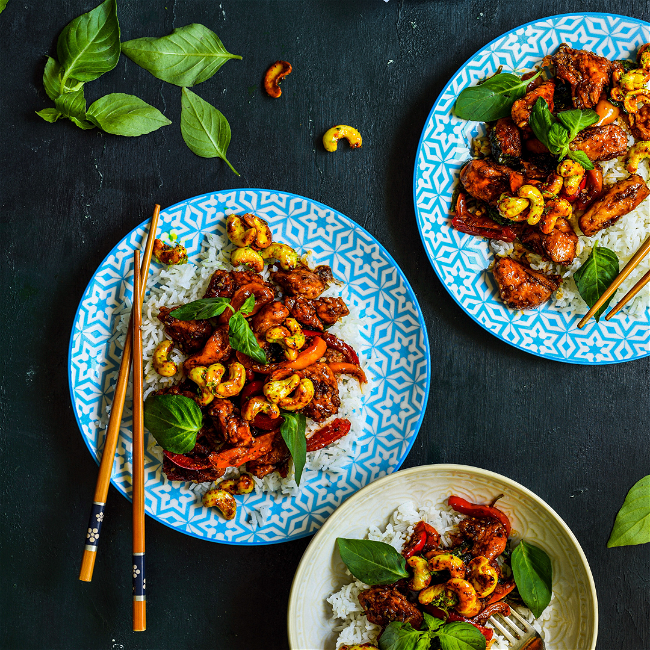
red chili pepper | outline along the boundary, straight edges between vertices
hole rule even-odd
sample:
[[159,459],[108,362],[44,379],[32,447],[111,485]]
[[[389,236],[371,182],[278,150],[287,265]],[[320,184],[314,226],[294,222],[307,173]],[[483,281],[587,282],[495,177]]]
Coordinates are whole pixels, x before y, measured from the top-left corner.
[[352,347],[334,335],[328,333],[312,331],[303,329],[303,334],[310,337],[317,336],[321,337],[326,343],[328,347],[336,350],[342,353],[351,364],[359,365],[359,357]]
[[478,629],[483,635],[486,639],[486,641],[490,641],[493,636],[493,630],[489,628],[484,627],[481,625],[472,621],[472,620],[462,616],[454,612],[449,612],[448,618],[447,620],[451,622],[464,622],[469,623]]
[[450,496],[447,503],[455,510],[460,513],[477,518],[484,518],[493,519],[499,521],[505,528],[508,536],[510,535],[511,525],[507,516],[501,511],[495,507],[475,504],[473,504],[462,498],[457,496]]
[[326,344],[322,337],[315,337],[310,345],[302,351],[295,360],[282,362],[280,365],[281,368],[287,368],[295,370],[302,370],[315,363],[323,356],[326,350]]
[[500,601],[514,589],[516,585],[513,579],[511,581],[503,583],[504,584],[499,583],[490,597],[486,604],[487,605]]
[[307,451],[310,452],[320,449],[343,437],[349,433],[351,426],[351,422],[347,419],[337,418],[327,425],[315,432],[307,441]]
[[255,380],[245,385],[240,394],[240,404],[244,405],[243,404],[251,397],[263,394],[263,388],[264,382],[261,380]]
[[252,421],[253,426],[259,429],[267,431],[271,431],[281,426],[285,419],[281,416],[277,418],[271,418],[267,415],[263,413],[258,413]]
[[414,530],[409,541],[402,551],[402,556],[406,559],[410,558],[416,553],[420,552],[424,547],[426,543],[427,537],[426,531],[422,529],[423,530]]
[[486,216],[478,216],[471,213],[467,210],[465,195],[459,192],[456,208],[456,214],[452,220],[452,226],[457,230],[464,233],[477,236],[509,242],[513,242],[516,238],[516,234],[514,230],[506,226],[501,226]]
[[602,170],[597,167],[586,172],[586,184],[583,190],[580,191],[574,203],[574,210],[584,210],[602,194],[603,188],[603,179]]
[[171,462],[179,467],[191,470],[202,470],[212,468],[212,464],[209,460],[193,459],[181,454],[175,454],[164,449],[163,453]]

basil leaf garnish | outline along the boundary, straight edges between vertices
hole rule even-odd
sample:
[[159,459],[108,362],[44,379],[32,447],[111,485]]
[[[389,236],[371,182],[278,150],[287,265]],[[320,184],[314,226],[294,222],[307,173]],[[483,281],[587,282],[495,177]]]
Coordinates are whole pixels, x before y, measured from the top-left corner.
[[182,454],[192,450],[196,443],[197,432],[201,429],[203,420],[202,412],[197,404],[192,399],[178,395],[150,395],[144,403],[144,425],[152,434],[161,447],[173,453]]
[[431,640],[428,634],[423,634],[413,628],[411,624],[402,622],[391,621],[382,634],[379,641],[379,646],[381,650],[419,650],[418,646],[422,640],[428,644],[424,647],[429,648]]
[[[617,276],[619,272],[619,261],[615,253],[609,249],[599,246],[596,241],[590,255],[580,268],[574,273],[573,277],[580,294],[589,307],[593,306]],[[597,322],[614,296],[612,295],[594,315]]]
[[523,81],[519,76],[509,73],[496,74],[481,84],[464,89],[459,95],[456,101],[454,111],[457,117],[468,120],[479,121],[493,121],[510,115],[512,104],[526,93],[526,87],[542,72],[540,71],[533,77]]
[[232,166],[226,157],[227,150],[231,139],[231,130],[228,122],[221,112],[187,88],[183,88],[181,104],[181,133],[185,142],[192,152],[199,156],[206,158],[220,157],[238,177],[240,175]]
[[588,171],[594,169],[594,165],[585,152],[580,150],[576,150],[574,151],[570,150],[566,153],[568,157],[582,165],[584,169]]
[[132,40],[122,43],[122,51],[127,57],[159,79],[180,86],[193,86],[211,78],[229,59],[242,59],[240,55],[229,54],[216,34],[202,24],[191,24],[176,29],[169,35],[158,38],[146,37]]
[[54,108],[46,108],[36,112],[36,114],[46,121],[52,123],[56,122],[63,115],[59,111]]
[[266,364],[267,360],[265,353],[259,345],[248,323],[244,317],[240,312],[236,312],[230,319],[229,324],[229,342],[232,348],[250,357],[259,363]]
[[461,622],[453,622],[444,625],[435,632],[433,638],[436,638],[439,642],[441,650],[485,650],[486,646],[486,639],[478,629],[469,623]]
[[549,134],[552,127],[556,123],[556,119],[552,114],[545,99],[540,96],[533,106],[529,119],[529,125],[537,138],[541,142],[548,148],[551,153],[557,154],[555,149],[549,140]]
[[283,421],[280,432],[288,448],[293,460],[295,471],[295,480],[297,485],[299,485],[306,460],[306,439],[305,435],[306,427],[306,419],[305,414],[282,411]]
[[616,517],[613,529],[607,544],[608,548],[620,546],[643,544],[650,542],[650,474],[637,482],[628,493],[622,506]]
[[69,119],[80,128],[86,130],[94,128],[94,125],[86,119],[86,102],[84,93],[83,83],[77,91],[68,92],[58,96],[55,100],[56,109],[60,112],[61,116]]
[[83,83],[71,78],[67,80],[65,87],[62,86],[62,72],[61,67],[57,61],[53,58],[48,56],[44,71],[43,80],[44,87],[47,94],[50,99],[55,100],[60,94],[77,91],[83,87]]
[[444,625],[444,621],[441,619],[433,616],[423,611],[424,623],[429,632],[434,632]]
[[230,302],[228,298],[217,297],[215,298],[206,298],[193,301],[182,306],[170,312],[170,315],[179,320],[185,321],[190,320],[204,320],[221,315],[227,307],[230,307]]
[[524,602],[537,619],[549,603],[552,595],[552,566],[549,556],[541,549],[522,540],[514,550],[511,557],[511,566],[517,588]]
[[241,307],[239,311],[245,315],[249,315],[253,311],[255,304],[255,297],[252,293],[244,302]]
[[569,133],[571,141],[576,136],[578,132],[597,123],[600,119],[596,111],[589,109],[575,109],[560,112],[557,115],[558,120],[565,126]]
[[382,542],[367,540],[337,538],[337,543],[342,560],[353,575],[359,580],[369,585],[378,585],[391,584],[402,578],[409,577],[404,557],[395,548]]
[[0,14],[6,8],[8,1],[9,0],[0,0]]
[[152,132],[171,123],[159,110],[133,95],[121,93],[112,93],[98,99],[88,109],[87,116],[90,121],[104,131],[115,135],[135,137]]
[[92,81],[117,66],[120,54],[120,30],[118,21],[116,0],[106,0],[94,9],[76,18],[67,25],[60,34],[57,44],[58,60],[63,71],[61,85],[65,85],[69,78],[84,82]]

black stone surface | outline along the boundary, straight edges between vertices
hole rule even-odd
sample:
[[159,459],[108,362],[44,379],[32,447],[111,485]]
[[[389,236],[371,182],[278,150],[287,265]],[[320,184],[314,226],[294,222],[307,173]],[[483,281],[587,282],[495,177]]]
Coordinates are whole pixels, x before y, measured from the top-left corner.
[[[10,0],[0,19],[0,212],[2,227],[2,385],[0,396],[0,550],[0,646],[4,649],[286,649],[286,606],[293,575],[309,539],[260,548],[223,546],[187,537],[148,519],[148,631],[131,632],[131,505],[112,488],[93,583],[78,581],[82,541],[97,470],[77,430],[68,392],[67,355],[70,331],[77,304],[94,270],[119,239],[150,214],[155,202],[165,206],[211,190],[241,187],[273,188],[308,196],[336,208],[368,229],[393,255],[412,284],[427,320],[433,362],[431,390],[423,427],[403,467],[450,462],[481,466],[518,480],[549,503],[575,532],[590,562],[599,596],[599,650],[640,650],[650,647],[650,546],[605,549],[615,515],[632,483],[649,473],[650,358],[614,366],[580,367],[547,361],[516,350],[492,337],[467,317],[447,294],[430,266],[417,233],[412,198],[412,177],[416,146],[430,107],[452,73],[481,46],[520,24],[554,14],[590,10],[650,18],[647,1],[415,1],[347,0],[341,1],[119,0],[122,39],[168,34],[175,27],[200,21],[218,33],[229,51],[243,55],[195,90],[229,117],[233,135],[228,157],[242,175],[237,179],[221,161],[197,158],[184,146],[179,129],[180,89],[157,80],[122,56],[117,68],[86,87],[88,103],[108,92],[132,92],[162,110],[174,124],[141,138],[122,138],[78,129],[68,122],[46,124],[33,112],[50,105],[40,84],[46,54],[54,54],[58,33],[71,19],[95,6],[94,0]],[[326,154],[319,142],[324,130],[337,123],[357,125],[364,136],[363,149]],[[278,101],[264,96],[260,81],[267,66],[281,57],[295,66]]]

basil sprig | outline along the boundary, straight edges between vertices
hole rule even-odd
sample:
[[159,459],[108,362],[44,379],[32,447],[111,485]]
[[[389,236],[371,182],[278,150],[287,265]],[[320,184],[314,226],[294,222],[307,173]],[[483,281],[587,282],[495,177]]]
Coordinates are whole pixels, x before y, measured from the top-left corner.
[[159,110],[133,95],[121,93],[112,93],[100,98],[89,107],[87,114],[88,120],[105,132],[117,135],[134,137],[152,132],[171,123]]
[[150,395],[144,403],[144,424],[164,450],[181,454],[191,451],[195,447],[197,434],[202,427],[203,417],[201,410],[194,400],[180,395]]
[[552,595],[552,567],[550,558],[543,550],[522,540],[514,550],[511,557],[511,565],[515,582],[518,590],[524,602],[537,619],[549,603]]
[[380,585],[391,584],[402,578],[409,577],[404,557],[391,545],[378,541],[354,539],[337,538],[337,543],[340,555],[350,572],[359,580],[369,585]]
[[525,95],[527,86],[542,72],[540,70],[534,77],[524,80],[512,73],[504,73],[496,74],[478,85],[466,88],[460,93],[456,101],[454,111],[457,117],[468,120],[488,122],[509,116],[514,102]]
[[458,622],[446,623],[442,620],[423,612],[425,629],[417,631],[408,623],[393,621],[386,628],[379,641],[380,650],[429,650],[433,641],[437,641],[436,647],[442,650],[486,650],[486,639],[476,627],[466,622]]
[[607,544],[608,548],[619,546],[636,545],[650,542],[650,474],[638,481],[629,491],[621,508],[616,517],[613,529]]
[[293,460],[295,472],[295,480],[297,485],[299,485],[306,460],[306,439],[305,435],[306,427],[306,418],[304,414],[285,411],[282,411],[283,421],[280,432],[288,448]]
[[5,9],[8,2],[8,0],[0,0],[0,14]]
[[[580,268],[574,273],[573,277],[580,295],[590,308],[594,305],[617,276],[619,272],[619,261],[616,253],[605,247],[600,247],[596,241],[590,255]],[[594,315],[597,322],[614,296],[612,295]]]
[[561,160],[568,157],[582,165],[586,171],[594,169],[593,163],[582,150],[571,151],[569,145],[580,131],[598,122],[599,118],[598,114],[590,109],[576,109],[560,112],[556,119],[551,112],[545,99],[540,96],[535,103],[531,112],[529,123],[535,135],[549,150],[552,155],[556,156]]
[[182,306],[170,312],[170,315],[179,320],[185,321],[190,320],[204,320],[221,315],[225,311],[226,307],[230,307],[230,302],[228,298],[217,297],[215,298],[206,298],[193,301]]

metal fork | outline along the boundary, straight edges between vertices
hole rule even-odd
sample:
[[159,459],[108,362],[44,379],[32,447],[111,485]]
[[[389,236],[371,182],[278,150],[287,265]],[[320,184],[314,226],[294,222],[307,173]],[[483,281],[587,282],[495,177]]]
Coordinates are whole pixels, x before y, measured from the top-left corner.
[[[506,617],[499,614],[504,622],[512,628],[508,629],[493,616],[488,619],[493,626],[510,642],[510,650],[545,650],[544,642],[538,633],[529,622],[523,618],[511,607],[510,615]],[[518,627],[510,617],[514,617],[519,624]]]

